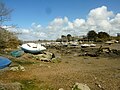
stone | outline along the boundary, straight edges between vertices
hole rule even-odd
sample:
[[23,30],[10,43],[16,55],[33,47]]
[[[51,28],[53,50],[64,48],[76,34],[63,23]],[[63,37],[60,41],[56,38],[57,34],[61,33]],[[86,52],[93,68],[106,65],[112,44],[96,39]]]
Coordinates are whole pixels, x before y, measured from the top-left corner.
[[46,58],[50,59],[54,58],[52,57],[53,55],[53,53],[47,52],[45,52]]
[[90,90],[90,88],[85,84],[79,83],[75,83],[75,84],[72,89],[73,90]]
[[59,90],[65,90],[63,88],[59,88]]
[[60,58],[52,58],[51,62],[56,63],[57,63],[61,62]]
[[25,71],[25,68],[22,66],[20,65],[18,66],[19,70],[24,71]]
[[50,59],[46,58],[42,58],[39,60],[43,61],[48,62],[52,61]]
[[20,66],[15,66],[10,68],[11,71],[25,71],[25,68],[23,66],[19,65]]
[[10,70],[13,71],[18,71],[20,69],[17,67],[11,67]]

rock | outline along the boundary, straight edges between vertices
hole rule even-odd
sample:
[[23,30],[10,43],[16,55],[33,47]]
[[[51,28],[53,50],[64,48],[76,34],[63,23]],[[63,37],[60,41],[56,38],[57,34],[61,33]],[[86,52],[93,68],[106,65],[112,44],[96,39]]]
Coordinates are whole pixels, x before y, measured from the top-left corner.
[[46,58],[42,58],[39,60],[43,61],[48,62],[52,61],[50,59]]
[[25,68],[23,66],[19,65],[18,69],[19,67],[19,70],[24,71],[25,71]]
[[46,58],[51,59],[55,57],[54,54],[49,52],[45,52],[44,54],[46,55]]
[[11,67],[10,70],[13,71],[18,71],[20,69],[17,67]]
[[90,88],[85,84],[79,83],[75,83],[75,84],[72,89],[73,90],[90,90]]
[[37,55],[33,55],[33,56],[35,59],[40,60],[42,58],[46,58],[46,55],[44,54],[39,54]]
[[96,83],[94,84],[102,90],[105,90],[104,87],[103,87],[98,83]]
[[59,90],[65,90],[63,88],[59,88]]
[[61,62],[60,58],[52,58],[51,62],[56,63],[57,63]]
[[52,53],[48,52],[44,52],[44,54],[33,55],[35,56],[32,56],[38,60],[45,61],[51,61],[49,60],[55,57],[56,56]]
[[15,66],[10,68],[11,71],[25,71],[25,68],[23,66],[19,65],[20,66]]

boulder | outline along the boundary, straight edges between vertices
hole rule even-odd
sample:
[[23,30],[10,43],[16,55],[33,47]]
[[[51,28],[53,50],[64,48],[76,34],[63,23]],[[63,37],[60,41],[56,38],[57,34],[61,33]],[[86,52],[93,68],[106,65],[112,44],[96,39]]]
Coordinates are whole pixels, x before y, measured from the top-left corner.
[[61,62],[60,58],[52,58],[51,62],[56,63],[57,63]]
[[11,71],[25,71],[25,68],[23,66],[19,65],[20,66],[15,66],[10,68]]
[[40,58],[41,61],[50,62],[51,62],[51,59],[45,58]]
[[33,55],[34,58],[38,60],[47,62],[51,62],[52,58],[55,58],[55,55],[53,53],[49,52],[44,52],[44,54]]
[[79,83],[75,83],[75,84],[72,89],[73,90],[90,90],[90,88],[85,84]]
[[63,88],[59,88],[59,90],[65,90]]

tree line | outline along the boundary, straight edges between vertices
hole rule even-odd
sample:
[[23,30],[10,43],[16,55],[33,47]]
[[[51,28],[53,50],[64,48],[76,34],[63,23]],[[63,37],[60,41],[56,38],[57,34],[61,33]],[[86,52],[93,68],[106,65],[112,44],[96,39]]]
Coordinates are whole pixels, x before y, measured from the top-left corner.
[[119,40],[120,40],[120,37],[112,36],[111,36],[106,32],[101,32],[103,31],[96,33],[95,30],[91,30],[89,31],[88,31],[87,35],[82,37],[74,36],[70,35],[72,34],[65,35],[61,35],[61,38],[59,38],[55,41],[60,42],[64,42],[77,41],[91,41],[98,42],[102,42],[114,39]]
[[99,32],[97,33],[93,30],[92,30],[88,32],[87,35],[88,40],[95,41],[99,41],[97,40],[101,41],[99,40],[104,41],[105,41],[110,39],[110,35],[106,32]]

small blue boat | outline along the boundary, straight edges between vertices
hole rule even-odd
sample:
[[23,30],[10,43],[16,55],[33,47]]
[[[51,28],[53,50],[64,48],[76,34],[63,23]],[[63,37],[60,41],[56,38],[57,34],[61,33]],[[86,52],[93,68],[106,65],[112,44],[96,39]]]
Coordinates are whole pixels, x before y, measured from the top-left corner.
[[0,69],[2,69],[9,66],[11,63],[11,62],[8,58],[2,57],[0,55]]
[[16,51],[12,51],[11,54],[13,57],[19,57],[23,55],[24,53],[24,51],[22,50],[14,50]]

